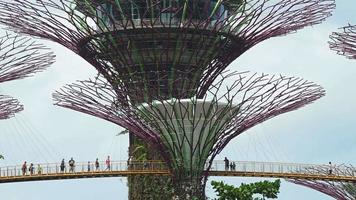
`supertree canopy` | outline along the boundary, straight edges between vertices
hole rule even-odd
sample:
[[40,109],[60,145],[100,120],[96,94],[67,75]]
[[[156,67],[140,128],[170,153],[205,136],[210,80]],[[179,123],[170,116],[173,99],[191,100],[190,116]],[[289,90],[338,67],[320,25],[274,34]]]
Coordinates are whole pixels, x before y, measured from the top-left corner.
[[[116,88],[117,93],[103,78],[90,81],[84,81],[67,86],[53,95],[57,105],[65,107],[99,117],[124,127],[136,136],[149,143],[151,147],[157,149],[161,156],[166,162],[172,173],[176,194],[181,195],[181,199],[189,199],[193,196],[204,197],[204,190],[207,177],[203,170],[209,170],[215,157],[232,139],[255,125],[280,114],[297,109],[318,99],[324,95],[324,91],[320,86],[298,78],[292,78],[281,76],[273,76],[242,73],[223,73],[208,89],[203,98],[196,96],[184,99],[184,94],[175,98],[167,99],[165,95],[157,96],[158,92],[152,92],[144,87],[138,88],[135,94],[130,94],[126,87]],[[146,96],[151,99],[150,95],[156,95],[153,101],[142,103],[127,103],[136,95]],[[228,87],[225,83],[230,83]]]
[[335,32],[330,36],[331,40],[329,43],[330,44],[330,48],[338,53],[338,54],[346,56],[348,58],[352,59],[356,59],[356,25],[349,25],[342,28],[343,32]]
[[[260,42],[270,38],[293,32],[304,27],[320,23],[329,16],[334,7],[334,0],[283,0],[279,1],[267,0],[192,0],[188,1],[178,0],[119,0],[16,0],[10,1],[0,0],[0,22],[17,31],[54,41],[65,46],[81,56],[95,67],[112,85],[116,85],[118,81],[123,81],[129,89],[136,89],[131,83],[143,79],[149,81],[159,79],[160,76],[171,76],[180,77],[180,73],[187,75],[186,70],[191,72],[181,86],[194,90],[200,88],[197,92],[201,97],[215,78],[234,60],[247,50]],[[169,83],[158,83],[163,90],[169,87]],[[186,97],[196,95],[188,92]]]
[[[302,180],[296,179],[298,180],[287,180],[290,182],[310,188],[321,192],[325,194],[338,200],[356,200],[356,184],[352,182],[339,182],[331,181],[309,180]],[[343,165],[335,168],[325,165],[327,166],[318,166],[320,167],[312,170],[316,171],[320,174],[324,173],[326,175],[331,175],[336,174],[334,175],[355,176],[355,168],[352,166],[347,166]]]
[[[18,36],[18,35],[7,34],[0,37],[0,83],[13,80],[27,77],[37,72],[43,71],[47,67],[54,62],[54,55],[50,52],[41,53],[41,51],[45,51],[49,50],[42,45],[35,42],[30,38]],[[23,106],[16,100],[8,96],[0,95],[0,119],[6,119],[13,116],[13,114],[23,110]]]

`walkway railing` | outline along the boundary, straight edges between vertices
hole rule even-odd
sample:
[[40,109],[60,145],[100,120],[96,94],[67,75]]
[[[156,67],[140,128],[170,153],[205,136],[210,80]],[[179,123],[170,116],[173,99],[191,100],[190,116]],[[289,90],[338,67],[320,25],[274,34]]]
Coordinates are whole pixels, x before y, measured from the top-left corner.
[[0,167],[0,177],[8,177],[30,175],[49,175],[53,174],[82,173],[95,173],[104,172],[127,171],[153,171],[151,172],[160,171],[168,171],[167,167],[166,167],[164,162],[160,161],[149,161],[145,162],[139,161],[130,161],[130,164],[126,161],[111,161],[109,166],[104,162],[99,162],[99,166],[97,168],[94,161],[89,163],[85,162],[75,163],[74,167],[70,167],[68,163],[65,163],[64,170],[61,169],[61,163],[50,163],[34,164],[32,174],[30,168],[31,163],[27,163],[25,172],[23,169],[23,165],[13,166]]
[[[30,171],[30,162],[24,170],[22,165],[5,167],[0,167],[0,183],[15,182],[43,180],[66,179],[104,177],[122,176],[137,175],[171,175],[164,162],[160,161],[129,161],[113,161],[109,166],[104,162],[99,162],[99,166],[96,166],[94,162],[87,162],[75,163],[74,167],[70,167],[67,162],[63,170],[60,163],[38,164],[33,164],[34,168]],[[234,161],[229,163],[233,165],[227,168],[224,161],[214,161],[211,168],[208,172],[210,176],[238,176],[261,177],[289,178],[292,179],[311,179],[335,181],[349,181],[356,182],[355,169],[347,166],[319,165],[269,162],[254,162]]]

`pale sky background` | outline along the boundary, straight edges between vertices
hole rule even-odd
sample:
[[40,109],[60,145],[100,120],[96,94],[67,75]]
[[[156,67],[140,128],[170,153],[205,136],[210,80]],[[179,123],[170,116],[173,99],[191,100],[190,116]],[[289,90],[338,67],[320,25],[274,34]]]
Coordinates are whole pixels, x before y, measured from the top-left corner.
[[[282,115],[253,128],[233,140],[224,150],[217,159],[221,159],[226,156],[231,160],[295,162],[302,163],[325,164],[326,162],[356,164],[355,156],[356,152],[356,60],[349,60],[329,50],[327,42],[330,33],[349,23],[356,23],[356,2],[352,0],[337,0],[337,8],[332,17],[322,24],[308,28],[287,36],[270,39],[254,47],[230,65],[229,69],[301,77],[322,85],[327,91],[327,96],[316,102],[297,111]],[[6,159],[0,162],[0,166],[20,164],[24,161],[33,162],[58,162],[63,158],[69,159],[73,156],[76,161],[86,161],[93,160],[97,157],[103,159],[110,154],[114,160],[127,160],[128,136],[114,136],[122,129],[113,124],[94,117],[52,105],[52,92],[66,84],[91,77],[97,72],[88,63],[63,47],[50,42],[43,42],[56,52],[57,62],[46,71],[28,79],[5,83],[0,86],[0,92],[18,98],[25,106],[25,110],[12,119],[0,121],[0,152],[4,154]],[[90,179],[0,184],[1,200],[47,200],[80,199],[93,200],[104,198],[108,200],[127,200],[126,178],[101,178]],[[328,200],[332,198],[312,190],[283,181],[279,200]],[[216,180],[223,180],[230,184],[238,185],[242,182],[257,181],[264,179],[232,178],[215,177]],[[213,190],[208,186],[207,195],[213,198]]]

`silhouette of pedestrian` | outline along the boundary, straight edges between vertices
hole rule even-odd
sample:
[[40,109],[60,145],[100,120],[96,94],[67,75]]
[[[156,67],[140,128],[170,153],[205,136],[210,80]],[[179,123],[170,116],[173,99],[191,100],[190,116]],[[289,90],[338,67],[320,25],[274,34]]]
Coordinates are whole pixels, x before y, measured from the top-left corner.
[[87,169],[89,173],[91,171],[91,167],[90,164],[91,166],[90,161],[88,161],[88,164]]
[[148,162],[145,160],[143,164],[144,169],[147,169],[148,167]]
[[25,176],[27,172],[27,162],[25,161],[22,166],[22,175]]
[[34,173],[34,165],[32,162],[29,167],[30,176],[31,175],[35,174]]
[[108,156],[105,163],[106,163],[106,170],[110,171],[111,169],[111,165],[110,156]]
[[98,159],[99,158],[96,158],[95,165],[96,172],[97,171],[99,171],[99,167],[100,165]]
[[75,162],[73,158],[72,157],[69,161],[69,163],[68,163],[70,167],[70,172],[72,172],[72,174],[75,170]]
[[[127,168],[130,169],[131,169],[132,162],[133,158],[133,156],[129,156],[128,160],[127,161]],[[179,163],[179,162],[178,161],[178,163]]]
[[226,156],[224,160],[225,166],[225,171],[228,171],[229,169],[229,161]]
[[42,173],[42,168],[40,164],[38,164],[37,173],[39,175],[43,174]]
[[64,173],[65,169],[65,161],[63,158],[61,162],[60,169],[61,173]]
[[332,173],[332,165],[330,161],[329,163],[329,175],[333,174]]

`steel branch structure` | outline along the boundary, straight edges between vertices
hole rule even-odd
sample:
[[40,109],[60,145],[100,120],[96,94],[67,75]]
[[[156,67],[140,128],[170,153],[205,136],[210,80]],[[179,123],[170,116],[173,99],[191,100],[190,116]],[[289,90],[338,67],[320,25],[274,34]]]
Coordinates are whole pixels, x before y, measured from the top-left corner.
[[23,106],[19,104],[20,103],[16,100],[10,97],[2,95],[0,95],[0,120],[7,119],[14,116],[14,112],[15,113],[19,112],[23,110]]
[[[168,99],[166,95],[157,96],[158,92],[154,92],[146,87],[137,88],[136,94],[155,100],[143,103],[128,103],[135,94],[129,93],[125,87],[113,89],[103,78],[92,81],[84,81],[67,86],[53,95],[57,105],[85,113],[105,119],[125,128],[135,135],[151,145],[151,147],[157,149],[168,165],[174,177],[177,194],[188,194],[198,196],[203,196],[207,175],[202,172],[209,169],[215,157],[230,141],[248,129],[277,115],[297,109],[318,99],[324,95],[324,91],[319,85],[297,78],[241,73],[223,74],[209,88],[203,98],[196,96],[184,98],[185,94]],[[232,83],[228,87],[226,83]]]
[[[54,57],[53,53],[49,52],[41,52],[44,51],[49,51],[44,46],[35,42],[30,38],[26,37],[22,37],[18,35],[7,34],[0,37],[0,83],[17,79],[28,77],[37,72],[43,71],[47,67],[54,62]],[[11,98],[11,97],[0,95],[0,119],[6,119],[13,116],[13,114],[23,110],[23,106],[19,104],[17,100]]]
[[[156,0],[152,1],[136,0],[124,0],[120,1],[110,0],[17,0],[10,2],[3,0],[0,3],[0,22],[19,32],[50,40],[59,43],[78,54],[90,63],[114,86],[119,81],[126,82],[127,87],[131,87],[130,81],[144,78],[148,81],[180,71],[184,73],[188,70],[193,72],[187,84],[194,88],[201,88],[197,92],[201,98],[216,77],[234,60],[247,50],[260,42],[269,38],[287,34],[310,25],[319,24],[330,15],[335,6],[334,0],[283,0],[279,1],[267,0],[213,0],[209,1],[195,0],[190,1],[172,0]],[[140,76],[151,72],[155,73],[151,76]],[[167,87],[167,83],[161,83],[161,87]]]
[[[352,200],[356,199],[356,183],[350,182],[337,182],[331,181],[309,180],[300,180],[287,180],[290,182],[310,188],[316,190],[332,197],[338,200]],[[356,170],[353,166],[347,166],[343,165],[335,167],[330,166],[326,165],[324,166],[319,166],[318,168],[314,168],[310,169],[310,171],[321,174],[322,172],[326,175],[336,175],[334,176],[340,175],[355,176]]]
[[351,59],[356,59],[356,25],[349,25],[342,28],[343,32],[335,32],[330,36],[331,40],[329,43],[331,49],[335,51],[339,54]]

